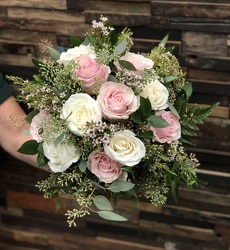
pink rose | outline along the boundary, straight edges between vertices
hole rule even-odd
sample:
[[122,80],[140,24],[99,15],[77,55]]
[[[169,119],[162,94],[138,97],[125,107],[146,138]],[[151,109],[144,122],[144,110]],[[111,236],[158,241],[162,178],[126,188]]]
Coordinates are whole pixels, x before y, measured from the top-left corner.
[[30,133],[33,139],[37,141],[38,142],[44,141],[43,140],[43,139],[40,133],[39,132],[39,131],[42,127],[42,122],[45,122],[48,118],[49,114],[48,111],[44,110],[40,111],[37,115],[35,115],[31,122],[30,127]]
[[164,110],[156,112],[156,115],[159,116],[164,119],[170,124],[168,127],[164,128],[155,128],[151,127],[152,131],[153,131],[155,136],[155,140],[161,143],[165,143],[166,142],[170,143],[177,140],[181,137],[181,125],[180,125],[178,117],[174,115],[171,111],[167,111]]
[[88,163],[87,161],[88,168],[91,172],[97,176],[100,182],[111,183],[116,180],[119,179],[126,181],[127,177],[127,173],[121,170],[122,164],[108,157],[105,152],[101,151],[102,152],[94,151],[89,155]]
[[103,117],[109,119],[128,119],[129,115],[131,114],[137,110],[139,106],[139,102],[132,89],[121,83],[110,82],[106,82],[101,85],[97,99],[97,100],[101,106]]
[[[128,61],[133,64],[137,71],[136,70],[136,74],[140,75],[140,70],[147,69],[151,69],[153,67],[154,63],[151,59],[147,58],[142,55],[129,52],[125,52],[127,53],[119,59],[123,60]],[[119,71],[120,67],[120,66],[118,62],[115,62],[115,65]]]
[[106,81],[111,71],[109,67],[107,65],[101,64],[96,61],[93,56],[89,55],[83,55],[76,59],[76,60],[78,64],[80,67],[75,69],[74,71],[74,75],[78,77],[82,82],[82,88],[86,93],[91,94],[95,93],[94,90],[99,89],[101,84]]

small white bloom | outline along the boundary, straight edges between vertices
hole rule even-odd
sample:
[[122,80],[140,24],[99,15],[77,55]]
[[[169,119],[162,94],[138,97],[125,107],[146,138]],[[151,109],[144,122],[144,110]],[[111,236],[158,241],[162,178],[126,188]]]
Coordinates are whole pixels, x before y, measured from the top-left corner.
[[96,123],[101,121],[102,117],[101,109],[99,103],[96,101],[89,95],[85,93],[78,93],[76,94],[70,96],[70,97],[63,105],[62,111],[60,117],[68,122],[68,127],[71,132],[77,135],[81,136],[85,136],[87,128],[86,127],[87,123],[91,123],[92,122]]
[[125,130],[123,131],[119,131],[115,133],[114,134],[110,140],[109,143],[104,145],[104,150],[107,155],[111,158],[119,162],[124,165],[129,166],[133,166],[138,164],[145,155],[145,147],[142,141],[136,137],[135,138],[135,134],[131,131],[129,130]]
[[148,98],[151,104],[153,110],[162,110],[167,108],[168,106],[168,101],[169,93],[166,87],[161,83],[157,80],[155,80],[148,83],[144,86],[140,95],[144,97],[144,98]]
[[96,58],[96,56],[94,48],[90,45],[84,45],[80,44],[82,45],[72,48],[68,49],[66,52],[62,52],[60,56],[60,58],[57,62],[60,64],[62,64],[66,65],[72,61],[73,60],[83,55],[90,55],[94,58]]
[[53,172],[62,172],[69,168],[72,164],[78,161],[80,157],[80,150],[74,146],[71,146],[63,143],[59,143],[58,145],[53,144],[55,143],[50,143],[44,142],[43,146],[44,154],[49,160],[48,164],[50,168]]

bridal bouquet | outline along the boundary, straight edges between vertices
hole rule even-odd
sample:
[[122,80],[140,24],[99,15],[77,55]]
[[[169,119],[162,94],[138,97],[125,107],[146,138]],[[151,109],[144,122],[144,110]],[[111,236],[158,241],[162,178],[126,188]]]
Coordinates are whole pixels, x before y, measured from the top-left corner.
[[38,182],[37,187],[44,192],[45,197],[69,196],[76,201],[76,207],[66,212],[68,222],[70,226],[75,225],[78,218],[94,212],[104,219],[122,221],[127,219],[116,212],[116,203],[119,198],[136,200],[145,199],[155,205],[160,205],[166,202],[167,193],[171,190],[174,195],[178,185],[193,186],[197,181],[195,170],[199,163],[194,154],[187,154],[184,149],[184,143],[192,143],[191,137],[196,135],[197,125],[203,122],[216,105],[209,107],[201,107],[195,104],[187,105],[189,98],[192,93],[192,84],[185,81],[185,75],[180,68],[178,61],[172,53],[170,48],[166,48],[167,37],[149,53],[137,53],[131,52],[133,43],[131,29],[125,28],[118,34],[105,17],[101,16],[100,21],[92,21],[92,26],[83,41],[75,37],[70,37],[71,48],[61,53],[43,43],[44,53],[44,59],[33,61],[39,72],[31,82],[17,77],[10,77],[13,81],[21,86],[21,94],[19,100],[27,103],[33,111],[26,118],[30,124],[29,131],[33,139],[22,145],[18,152],[26,154],[37,154],[37,162],[40,167],[49,165],[50,175],[48,179]]

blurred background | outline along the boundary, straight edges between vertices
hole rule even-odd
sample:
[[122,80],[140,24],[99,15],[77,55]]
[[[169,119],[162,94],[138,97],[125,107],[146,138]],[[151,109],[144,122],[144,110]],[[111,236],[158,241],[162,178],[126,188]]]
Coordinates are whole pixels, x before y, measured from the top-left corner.
[[79,220],[76,228],[69,228],[66,222],[65,211],[73,206],[72,201],[67,199],[45,199],[35,186],[38,181],[46,177],[47,173],[39,169],[33,168],[13,158],[1,149],[0,156],[0,250],[36,250],[40,249],[55,250],[112,250],[116,249],[124,250],[230,250],[230,122],[229,118],[230,86],[230,0],[190,0],[186,1],[176,0],[53,0],[0,0],[0,68],[5,74],[21,76],[25,79],[30,79],[36,71],[32,64],[31,59],[41,56],[39,44],[43,38],[51,41],[54,47],[59,49],[69,46],[69,35],[74,35],[82,38],[94,19],[98,19],[102,15],[107,16],[109,20],[118,30],[126,26],[132,28],[134,40],[134,51],[148,52],[161,41],[166,34],[170,33],[168,45],[175,47],[174,52],[187,76],[187,80],[192,82],[194,92],[190,102],[208,105],[219,101],[220,105],[206,120],[205,124],[200,126],[199,136],[196,140],[196,147],[187,147],[188,151],[195,152],[201,164],[197,172],[202,184],[192,189],[178,188],[178,202],[174,201],[169,193],[167,205],[156,207],[142,201],[139,208],[130,202],[120,201],[118,208],[120,213],[130,219],[126,223],[105,221],[92,215]]

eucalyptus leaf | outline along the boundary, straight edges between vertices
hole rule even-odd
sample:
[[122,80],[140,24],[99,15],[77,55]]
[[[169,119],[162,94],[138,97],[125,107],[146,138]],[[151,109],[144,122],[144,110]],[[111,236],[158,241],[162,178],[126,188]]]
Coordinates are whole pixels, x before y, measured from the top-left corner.
[[81,159],[79,166],[79,168],[81,172],[85,172],[85,171],[87,167],[87,162],[82,160]]
[[97,195],[99,196],[95,196],[93,199],[93,202],[98,209],[101,210],[113,210],[113,208],[109,200],[105,197],[101,195]]
[[147,120],[150,124],[152,126],[156,128],[164,128],[169,126],[170,125],[167,121],[160,117],[155,115],[151,115]]
[[124,181],[117,179],[119,180],[114,181],[107,189],[115,193],[121,192],[125,192],[131,189],[135,186],[135,184],[130,182]]
[[163,79],[165,84],[166,84],[173,81],[177,79],[179,77],[173,76],[168,76]]
[[125,50],[127,45],[127,40],[125,39],[123,39],[121,43],[117,45],[114,49],[114,55],[118,55],[122,54]]
[[[134,189],[135,188],[132,189],[127,191],[127,195],[128,193],[129,195],[137,198],[138,196],[137,195]],[[139,199],[137,199],[137,200],[138,200]]]
[[108,220],[115,221],[127,221],[127,218],[124,217],[118,214],[111,211],[99,211],[98,214],[101,218]]
[[65,140],[65,134],[63,133],[60,135],[59,135],[55,141],[55,146],[56,146]]
[[193,89],[192,88],[192,84],[190,83],[186,83],[183,87],[184,88],[182,88],[185,92],[188,99],[192,94]]
[[38,144],[36,140],[30,140],[26,142],[18,149],[18,152],[23,154],[30,155],[36,155],[38,152]]
[[92,180],[91,181],[94,186],[95,186],[100,188],[104,190],[105,188],[101,185],[98,183]]
[[82,45],[88,46],[86,45],[90,44],[90,40],[88,36],[87,35],[82,43]]
[[180,116],[177,111],[172,104],[168,102],[168,107],[173,114],[179,118],[180,118]]
[[107,80],[113,82],[117,82],[117,80],[114,76],[110,74],[111,75],[109,75]]
[[51,54],[51,58],[55,61],[59,60],[60,58],[60,52],[59,52],[53,48],[49,46],[48,45],[48,49],[49,49]]
[[134,65],[128,61],[124,60],[118,60],[119,64],[124,68],[131,71],[136,71],[136,69]]

